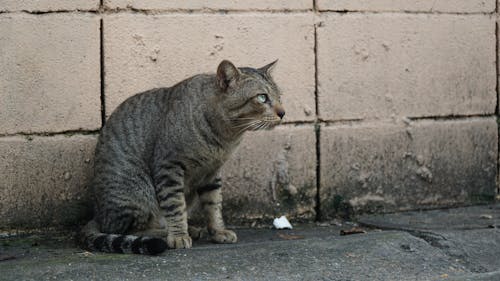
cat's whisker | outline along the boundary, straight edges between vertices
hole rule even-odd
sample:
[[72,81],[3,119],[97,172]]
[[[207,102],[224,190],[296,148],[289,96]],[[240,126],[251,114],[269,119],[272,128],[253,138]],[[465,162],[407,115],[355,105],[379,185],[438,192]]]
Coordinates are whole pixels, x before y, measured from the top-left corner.
[[245,124],[243,124],[247,126],[245,126],[241,129],[239,130],[237,134],[240,134],[249,129],[252,129],[262,121],[258,120],[255,120],[253,121]]
[[264,128],[266,124],[266,122],[261,122],[257,128],[256,130],[260,130]]
[[237,128],[249,126],[253,125],[261,121],[258,120],[254,120],[250,122],[246,122],[235,126],[233,126],[233,128]]
[[258,119],[254,118],[239,118],[235,119],[230,119],[230,122],[238,124],[239,123],[246,123],[256,121],[258,121]]
[[254,130],[258,130],[262,125],[262,121],[259,120],[252,129]]
[[230,119],[231,121],[246,120],[257,120],[256,118],[250,117],[240,117],[236,118],[232,118]]
[[[240,124],[233,126],[233,128],[239,128],[244,127],[249,125],[249,123],[244,123]],[[252,121],[250,124],[253,123]]]
[[269,121],[267,122],[266,123],[266,124],[263,129],[266,130],[271,128],[277,125],[277,122],[275,121]]
[[262,125],[263,122],[260,120],[252,127],[252,130],[256,131],[259,130],[259,129]]

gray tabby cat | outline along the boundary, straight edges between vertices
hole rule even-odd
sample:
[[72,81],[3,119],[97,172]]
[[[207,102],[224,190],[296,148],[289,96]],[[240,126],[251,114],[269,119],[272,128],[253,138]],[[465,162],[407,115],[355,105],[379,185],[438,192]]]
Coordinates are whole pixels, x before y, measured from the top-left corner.
[[272,128],[280,122],[285,113],[280,100],[280,92],[269,74],[275,62],[258,69],[248,68],[236,68],[230,61],[221,61],[216,74],[201,74],[183,81],[172,87],[156,89],[135,95],[124,102],[115,110],[101,131],[95,153],[95,173],[92,185],[94,194],[94,218],[82,230],[80,240],[87,249],[98,251],[124,253],[157,254],[168,248],[189,248],[193,245],[190,235],[197,235],[196,229],[188,227],[188,210],[196,202],[201,203],[201,208],[207,220],[207,229],[212,241],[219,243],[235,243],[238,239],[234,232],[225,228],[222,216],[221,180],[218,176],[219,170],[239,143],[245,131]]

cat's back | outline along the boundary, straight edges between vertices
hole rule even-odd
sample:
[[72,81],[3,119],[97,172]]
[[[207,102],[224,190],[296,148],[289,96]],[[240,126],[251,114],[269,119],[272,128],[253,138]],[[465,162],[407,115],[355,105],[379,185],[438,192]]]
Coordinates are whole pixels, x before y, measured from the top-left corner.
[[169,88],[159,88],[143,92],[130,97],[120,104],[113,112],[107,120],[100,133],[96,151],[96,155],[98,159],[120,154],[126,153],[131,156],[142,157],[145,151],[150,150],[150,146],[154,144],[155,133],[158,131],[158,127],[164,114],[163,109],[161,105]]
[[[199,74],[182,81],[177,84],[170,87],[152,89],[132,96],[128,98],[117,107],[110,117],[106,125],[125,121],[129,119],[138,118],[164,117],[172,113],[186,109],[186,106],[190,105],[192,106],[204,102],[206,98],[206,92],[200,91],[213,81],[213,75]],[[208,92],[210,96],[213,93]]]
[[130,97],[123,102],[116,108],[107,121],[100,134],[97,150],[97,154],[106,154],[106,158],[110,154],[133,154],[138,155],[142,158],[148,158],[154,149],[155,143],[160,137],[166,146],[167,145],[173,149],[186,145],[196,133],[194,130],[200,122],[201,115],[200,113],[207,110],[207,102],[214,93],[206,90],[213,86],[213,75],[200,74],[187,79],[169,88],[159,88],[140,93]]
[[134,95],[128,98],[119,105],[112,113],[109,117],[104,127],[105,128],[115,125],[116,123],[127,122],[130,120],[134,120],[136,121],[143,120],[149,116],[160,113],[161,112],[156,112],[160,110],[159,104],[164,97],[169,88],[157,88],[142,92]]

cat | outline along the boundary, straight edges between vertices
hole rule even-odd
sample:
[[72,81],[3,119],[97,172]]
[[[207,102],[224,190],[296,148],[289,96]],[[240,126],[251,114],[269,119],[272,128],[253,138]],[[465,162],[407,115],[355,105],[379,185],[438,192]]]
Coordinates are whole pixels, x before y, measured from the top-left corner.
[[246,67],[238,68],[225,59],[218,66],[215,74],[200,74],[187,79],[169,88],[159,88],[140,93],[127,99],[112,113],[100,133],[95,152],[94,177],[92,183],[94,207],[94,218],[80,231],[80,241],[88,250],[118,253],[158,254],[169,248],[192,248],[192,236],[198,235],[197,229],[188,227],[188,210],[198,201],[207,222],[207,229],[211,240],[216,243],[235,243],[238,239],[234,232],[225,228],[222,213],[221,181],[218,171],[240,142],[245,131],[271,129],[280,123],[285,113],[281,100],[281,93],[270,75],[276,61],[258,69]]

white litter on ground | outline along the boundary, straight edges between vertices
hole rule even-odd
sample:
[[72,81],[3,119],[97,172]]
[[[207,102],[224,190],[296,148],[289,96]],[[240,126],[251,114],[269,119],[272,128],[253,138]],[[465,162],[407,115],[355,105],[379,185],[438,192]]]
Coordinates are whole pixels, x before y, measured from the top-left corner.
[[273,222],[274,227],[277,229],[290,229],[294,228],[292,226],[285,216],[281,216],[280,218],[275,218]]

